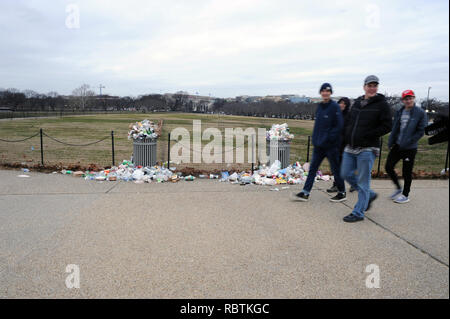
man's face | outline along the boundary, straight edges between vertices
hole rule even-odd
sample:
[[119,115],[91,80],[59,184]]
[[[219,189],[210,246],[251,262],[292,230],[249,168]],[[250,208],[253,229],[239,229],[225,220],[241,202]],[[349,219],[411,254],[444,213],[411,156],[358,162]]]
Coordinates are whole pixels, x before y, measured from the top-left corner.
[[329,100],[331,97],[331,91],[327,90],[323,90],[320,92],[322,99],[327,100]]
[[339,104],[341,111],[344,111],[346,106],[345,102],[343,101],[342,100]]
[[370,97],[368,98],[375,96],[377,94],[378,88],[378,83],[369,83],[365,85],[364,84],[364,88],[366,96]]
[[403,102],[406,108],[412,108],[415,104],[415,97],[411,96],[406,96],[403,100]]

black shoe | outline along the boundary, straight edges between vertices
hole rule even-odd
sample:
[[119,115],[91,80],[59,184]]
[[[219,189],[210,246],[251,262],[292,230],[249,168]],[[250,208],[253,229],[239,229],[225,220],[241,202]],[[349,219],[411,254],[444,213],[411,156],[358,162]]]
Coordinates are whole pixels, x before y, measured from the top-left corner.
[[349,215],[344,217],[343,220],[344,222],[351,223],[362,221],[364,220],[364,217],[360,217],[355,215],[353,213]]
[[352,187],[354,186],[351,186],[349,191],[352,193],[352,192],[356,191],[356,188]]
[[337,195],[331,198],[330,197],[330,201],[335,202],[342,202],[346,200],[347,200],[346,195],[346,193],[344,192],[339,192]]
[[373,193],[375,194],[369,201],[366,211],[369,211],[371,207],[372,202],[376,200],[378,196],[378,195],[377,193]]
[[336,185],[333,185],[332,187],[326,190],[328,193],[333,193],[338,192],[338,189]]
[[305,202],[309,200],[309,195],[304,194],[306,193],[301,192],[297,194],[292,193],[291,196],[291,200],[296,201],[301,201]]

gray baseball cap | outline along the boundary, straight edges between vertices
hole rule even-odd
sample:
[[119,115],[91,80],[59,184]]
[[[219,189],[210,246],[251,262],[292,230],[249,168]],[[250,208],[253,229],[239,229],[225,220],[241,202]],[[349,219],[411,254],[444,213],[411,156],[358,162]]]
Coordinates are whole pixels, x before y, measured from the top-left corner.
[[364,81],[364,85],[366,85],[370,83],[374,83],[374,82],[378,84],[379,82],[379,78],[377,76],[373,75],[370,75],[366,77]]

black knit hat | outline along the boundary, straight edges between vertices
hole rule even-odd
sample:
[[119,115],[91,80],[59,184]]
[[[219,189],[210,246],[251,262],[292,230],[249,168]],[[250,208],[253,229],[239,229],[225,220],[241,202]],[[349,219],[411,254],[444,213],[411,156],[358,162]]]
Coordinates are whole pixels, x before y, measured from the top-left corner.
[[332,94],[333,92],[331,84],[327,83],[323,83],[320,88],[319,93],[319,94],[324,90],[329,90]]

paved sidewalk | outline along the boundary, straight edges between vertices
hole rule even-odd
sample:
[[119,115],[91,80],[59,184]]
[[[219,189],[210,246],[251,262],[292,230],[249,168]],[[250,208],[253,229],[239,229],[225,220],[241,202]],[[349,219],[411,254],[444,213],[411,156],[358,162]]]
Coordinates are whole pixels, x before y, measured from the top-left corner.
[[[399,205],[387,199],[392,190],[391,182],[377,179],[372,184],[380,195],[364,222],[353,224],[341,222],[356,200],[357,194],[350,194],[347,203],[331,203],[325,190],[330,183],[317,182],[308,203],[289,202],[289,193],[300,188],[292,186],[287,190],[271,191],[272,187],[233,185],[212,180],[199,180],[174,184],[138,184],[121,182],[97,182],[61,175],[30,173],[31,178],[19,178],[21,171],[0,171],[0,297],[5,298],[105,298],[109,297],[140,298],[449,298],[449,182],[442,180],[414,180],[409,204]],[[67,289],[65,284],[67,264],[77,264],[80,269],[80,289]],[[380,289],[368,289],[365,284],[368,275],[365,271],[368,264],[377,264],[380,270]]]

